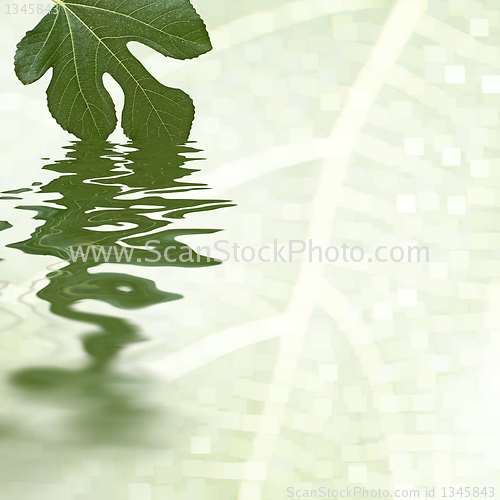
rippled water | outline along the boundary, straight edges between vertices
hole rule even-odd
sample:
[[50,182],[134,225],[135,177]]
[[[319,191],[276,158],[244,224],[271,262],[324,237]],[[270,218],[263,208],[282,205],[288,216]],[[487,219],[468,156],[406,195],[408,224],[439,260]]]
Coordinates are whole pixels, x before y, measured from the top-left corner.
[[[81,338],[82,346],[88,357],[88,362],[78,369],[63,369],[55,367],[34,367],[16,371],[9,376],[9,381],[17,388],[42,398],[59,399],[62,404],[80,400],[99,408],[95,416],[85,421],[86,431],[108,439],[112,436],[119,441],[129,439],[122,426],[137,417],[132,404],[112,388],[120,382],[120,377],[114,372],[113,363],[122,350],[130,344],[147,340],[142,334],[140,325],[116,315],[108,315],[76,310],[74,305],[83,300],[103,301],[119,309],[136,309],[182,299],[181,295],[158,289],[154,281],[122,272],[99,272],[98,267],[105,259],[74,257],[78,248],[126,248],[134,253],[130,266],[167,267],[202,267],[221,264],[194,252],[188,262],[181,258],[187,247],[176,238],[196,234],[208,234],[218,231],[209,229],[176,229],[176,220],[187,218],[191,212],[215,210],[232,206],[227,200],[189,198],[190,191],[208,189],[202,184],[189,183],[189,175],[196,171],[196,162],[201,163],[199,151],[189,146],[94,143],[76,142],[66,147],[66,157],[62,160],[47,164],[43,168],[57,173],[58,177],[46,184],[4,192],[3,203],[13,203],[16,210],[27,210],[37,212],[33,219],[44,222],[25,241],[13,242],[7,246],[31,255],[54,256],[62,261],[57,270],[47,274],[48,283],[36,295],[50,304],[50,311],[57,316],[84,323],[93,328]],[[145,246],[151,239],[161,251],[170,246],[169,260],[156,258]],[[105,260],[113,271],[113,263],[127,262],[113,251],[111,257]],[[22,194],[32,192],[31,204],[23,204]],[[2,221],[2,230],[12,226],[7,221]],[[182,194],[180,198],[171,198],[171,193]],[[44,200],[52,194],[50,203]]]

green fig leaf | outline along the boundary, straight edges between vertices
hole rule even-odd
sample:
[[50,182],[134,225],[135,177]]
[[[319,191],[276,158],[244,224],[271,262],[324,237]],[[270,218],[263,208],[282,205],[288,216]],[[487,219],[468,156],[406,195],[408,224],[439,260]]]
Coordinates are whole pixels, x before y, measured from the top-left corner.
[[15,59],[15,72],[23,84],[30,84],[41,78],[49,68],[53,68],[52,78],[47,90],[48,106],[52,115],[63,128],[83,140],[105,140],[116,127],[117,120],[114,104],[103,83],[103,75],[108,72],[124,90],[125,102],[122,117],[122,128],[130,139],[180,141],[187,141],[194,116],[194,107],[191,98],[181,90],[167,87],[158,82],[131,53],[127,47],[128,42],[139,42],[156,50],[165,56],[177,59],[192,59],[212,49],[206,27],[189,0],[57,0],[57,5],[18,44]]

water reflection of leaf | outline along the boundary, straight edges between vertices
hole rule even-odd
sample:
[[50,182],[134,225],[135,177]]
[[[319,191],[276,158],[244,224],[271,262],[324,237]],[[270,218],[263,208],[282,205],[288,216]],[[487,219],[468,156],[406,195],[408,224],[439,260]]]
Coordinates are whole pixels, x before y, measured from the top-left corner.
[[[91,413],[85,422],[99,421],[124,425],[142,417],[143,411],[136,408],[116,388],[121,384],[137,383],[132,380],[124,380],[112,372],[110,364],[126,345],[143,340],[138,328],[123,318],[74,309],[74,304],[87,299],[102,301],[121,309],[135,309],[181,299],[180,295],[159,290],[154,282],[131,274],[90,271],[100,265],[92,259],[71,261],[69,247],[86,246],[113,246],[126,245],[134,249],[134,259],[128,263],[122,260],[121,265],[195,267],[217,265],[221,263],[193,253],[196,262],[167,261],[147,262],[144,257],[152,257],[151,253],[141,248],[149,240],[159,240],[161,246],[168,244],[176,247],[170,256],[181,253],[188,247],[176,239],[182,235],[214,233],[215,229],[170,230],[173,221],[195,211],[211,210],[232,205],[225,200],[177,199],[169,198],[169,193],[208,189],[204,185],[189,183],[183,180],[196,170],[185,165],[192,162],[185,155],[199,152],[190,146],[145,147],[132,142],[122,148],[107,142],[95,144],[76,142],[68,147],[67,157],[43,168],[62,174],[38,190],[41,195],[56,194],[61,198],[45,203],[17,206],[18,209],[36,211],[35,219],[44,221],[27,240],[7,245],[29,254],[54,256],[68,262],[66,266],[47,275],[50,283],[36,295],[50,303],[51,312],[61,317],[98,326],[98,330],[83,337],[83,347],[90,357],[90,364],[82,370],[68,370],[56,368],[30,368],[15,373],[10,380],[18,387],[65,401],[73,399],[93,400]],[[7,229],[11,224],[3,223],[0,229]],[[111,258],[109,264],[116,263],[116,258]]]

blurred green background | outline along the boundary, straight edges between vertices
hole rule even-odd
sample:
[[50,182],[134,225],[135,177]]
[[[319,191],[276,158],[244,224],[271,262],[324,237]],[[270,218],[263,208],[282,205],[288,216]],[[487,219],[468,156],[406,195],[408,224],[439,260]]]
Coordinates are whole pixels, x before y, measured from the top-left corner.
[[[104,264],[89,272],[129,274],[133,283],[154,283],[156,299],[149,307],[133,310],[87,298],[71,305],[75,317],[55,315],[41,292],[50,284],[47,276],[66,266],[54,252],[24,253],[8,244],[33,240],[36,228],[52,222],[50,211],[43,221],[17,206],[61,208],[60,199],[73,193],[45,186],[61,186],[61,171],[48,166],[63,162],[72,137],[60,129],[47,111],[44,92],[51,76],[24,88],[12,72],[15,45],[38,21],[38,15],[7,15],[7,3],[1,3],[0,111],[0,176],[2,191],[38,186],[0,202],[0,259],[0,354],[2,374],[0,389],[0,496],[9,500],[111,500],[210,499],[275,500],[287,497],[289,486],[296,490],[351,487],[407,489],[446,486],[497,487],[500,467],[499,401],[500,312],[498,111],[500,104],[499,9],[495,1],[345,0],[258,1],[192,0],[212,36],[214,51],[193,61],[171,61],[135,43],[131,48],[152,74],[167,85],[183,89],[193,98],[197,111],[189,145],[200,150],[188,182],[207,185],[210,190],[163,194],[166,200],[194,199],[231,201],[238,206],[222,210],[193,211],[171,221],[182,242],[194,247],[225,240],[253,246],[311,238],[324,244],[362,246],[371,256],[377,246],[429,246],[430,263],[294,263],[228,263],[200,268],[150,267]],[[80,338],[89,332],[89,324],[73,320],[93,315],[118,318],[144,340],[125,346],[106,375],[83,375],[90,359]],[[58,384],[44,378],[45,389],[26,392],[26,380],[12,375],[41,369],[55,371]],[[154,174],[152,181],[139,180],[139,188],[172,186]],[[122,98],[118,85],[107,78],[106,83],[118,104]],[[87,211],[68,210],[67,228]],[[109,140],[122,145],[126,138],[117,130]],[[83,164],[82,185],[95,177]]]

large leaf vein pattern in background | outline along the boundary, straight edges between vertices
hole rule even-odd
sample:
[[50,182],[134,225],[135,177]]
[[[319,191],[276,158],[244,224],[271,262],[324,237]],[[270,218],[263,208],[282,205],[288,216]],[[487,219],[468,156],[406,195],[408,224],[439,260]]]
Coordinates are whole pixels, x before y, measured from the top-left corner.
[[188,138],[194,114],[194,106],[190,97],[181,90],[167,87],[158,82],[128,50],[127,43],[135,41],[145,44],[166,56],[178,59],[192,59],[212,49],[204,23],[188,0],[75,0],[71,2],[58,1],[58,6],[43,18],[33,31],[28,32],[18,45],[15,60],[16,74],[24,84],[30,84],[41,78],[52,67],[53,73],[47,92],[49,111],[63,128],[84,140],[105,140],[116,127],[117,119],[113,102],[103,83],[103,75],[108,72],[122,88],[126,97],[121,124],[125,133],[129,138],[145,140],[155,139],[184,142]]

